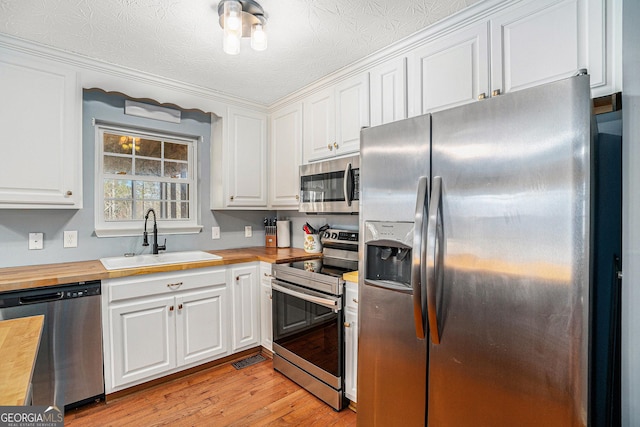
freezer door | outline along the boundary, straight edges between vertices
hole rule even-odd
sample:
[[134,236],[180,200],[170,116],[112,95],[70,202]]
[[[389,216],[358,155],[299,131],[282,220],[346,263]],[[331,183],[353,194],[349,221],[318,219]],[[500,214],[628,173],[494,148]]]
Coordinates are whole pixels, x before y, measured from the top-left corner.
[[[441,243],[429,242],[427,259],[441,263],[441,280],[434,292],[439,344],[430,340],[429,361],[428,425],[440,427],[477,425],[488,426],[585,426],[587,422],[587,375],[589,274],[590,108],[589,77],[580,76],[532,89],[517,92],[434,114],[432,118],[432,177],[441,177]],[[429,231],[429,239],[437,239],[438,233]]]
[[[430,116],[426,115],[363,130],[361,136],[361,178],[359,302],[358,392],[358,426],[421,426],[425,424],[427,381],[427,342],[424,338],[424,327],[416,310],[422,303],[421,295],[414,296],[413,278],[421,272],[412,268],[415,249],[413,245],[415,233],[416,205],[425,204],[430,164]],[[421,198],[419,188],[423,189]]]

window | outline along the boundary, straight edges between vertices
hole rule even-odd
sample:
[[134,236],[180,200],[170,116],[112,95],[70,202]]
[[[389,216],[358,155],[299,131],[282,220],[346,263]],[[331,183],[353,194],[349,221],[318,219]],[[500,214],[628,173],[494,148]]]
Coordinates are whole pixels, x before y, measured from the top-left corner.
[[196,139],[103,125],[97,125],[96,130],[96,232],[97,236],[112,236],[135,235],[141,233],[145,214],[149,208],[153,208],[157,214],[160,231],[164,234],[177,233],[199,232],[201,227],[197,225],[196,156]]

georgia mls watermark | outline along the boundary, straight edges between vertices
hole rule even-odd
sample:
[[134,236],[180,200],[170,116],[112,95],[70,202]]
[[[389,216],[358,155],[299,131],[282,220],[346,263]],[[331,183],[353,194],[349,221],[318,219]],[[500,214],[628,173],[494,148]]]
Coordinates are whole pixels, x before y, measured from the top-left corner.
[[0,427],[64,427],[64,414],[55,406],[0,406]]

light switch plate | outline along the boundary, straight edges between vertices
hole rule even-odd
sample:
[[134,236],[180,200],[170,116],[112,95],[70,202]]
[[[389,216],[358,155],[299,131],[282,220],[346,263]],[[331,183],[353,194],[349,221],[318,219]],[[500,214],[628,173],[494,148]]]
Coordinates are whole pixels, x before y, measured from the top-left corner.
[[69,231],[64,231],[63,234],[64,238],[63,245],[64,248],[74,248],[78,246],[78,231],[76,230],[73,230]]
[[31,232],[33,233],[29,233],[29,250],[39,250],[43,249],[43,233],[41,232]]
[[213,226],[212,229],[212,239],[220,239],[220,227],[218,226]]
[[252,237],[252,226],[245,226],[245,237]]

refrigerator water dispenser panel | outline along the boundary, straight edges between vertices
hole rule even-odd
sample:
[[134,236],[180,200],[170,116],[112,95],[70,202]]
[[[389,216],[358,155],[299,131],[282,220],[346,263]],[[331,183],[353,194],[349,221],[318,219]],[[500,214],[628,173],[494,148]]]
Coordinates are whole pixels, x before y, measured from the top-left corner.
[[412,243],[414,224],[407,222],[366,222],[365,227],[365,249],[366,253],[365,274],[365,282],[370,285],[410,292],[411,291]]

